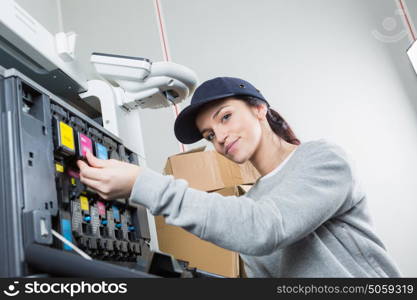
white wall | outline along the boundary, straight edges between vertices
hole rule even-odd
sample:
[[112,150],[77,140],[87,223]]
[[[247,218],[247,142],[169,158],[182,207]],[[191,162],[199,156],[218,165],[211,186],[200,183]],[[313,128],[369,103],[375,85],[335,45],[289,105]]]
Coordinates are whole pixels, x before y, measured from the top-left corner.
[[408,8],[407,14],[408,12],[409,17],[411,17],[412,25],[415,33],[416,33],[417,17],[417,1],[413,0],[403,0],[403,2],[406,8]]
[[[316,139],[324,137],[341,145],[352,156],[369,197],[370,206],[376,229],[405,276],[417,276],[417,238],[415,234],[417,205],[417,78],[404,52],[411,43],[406,37],[392,44],[377,39],[373,33],[375,29],[389,37],[404,29],[400,16],[395,15],[396,1],[325,0],[271,1],[214,0],[209,1],[178,0],[174,1],[162,1],[173,60],[186,65],[196,70],[201,80],[224,75],[242,77],[254,83],[275,108],[284,115],[302,141]],[[391,31],[384,28],[383,21],[388,17],[392,17],[399,23]]]
[[15,0],[15,2],[25,9],[34,18],[40,23],[49,31],[54,34],[60,30],[60,23],[59,14],[58,7],[59,9],[58,0],[35,0],[37,1],[29,0]]
[[[225,1],[161,0],[172,59],[195,70],[201,81],[217,76],[235,76],[244,78],[255,84],[274,107],[284,115],[302,141],[306,141],[324,137],[337,143],[350,153],[367,192],[376,229],[405,276],[417,276],[417,237],[414,232],[417,227],[417,183],[417,77],[408,60],[405,51],[411,43],[407,36],[391,43],[381,40],[381,33],[389,38],[406,30],[397,9],[397,0],[338,0],[299,0],[295,1],[273,0],[231,0]],[[79,53],[88,73],[93,74],[87,64],[91,50],[149,57],[156,60],[162,60],[162,54],[152,0],[135,1],[124,0],[122,5],[115,5],[111,0],[62,1],[65,30],[76,30],[79,35]],[[155,111],[141,111],[148,166],[160,172],[166,157],[179,151],[173,132],[174,117],[170,109]],[[411,18],[417,24],[417,5],[415,0],[406,0]]]
[[[77,56],[90,78],[98,78],[89,61],[92,52],[99,52],[144,57],[157,61],[163,60],[157,21],[153,1],[149,0],[144,1],[126,0],[117,3],[113,0],[73,0],[69,1],[62,1],[64,27],[66,31],[74,30],[78,35]],[[170,107],[158,110],[145,109],[140,112],[146,155],[147,165],[156,171],[161,171],[167,157],[172,154],[180,152],[178,144],[173,134],[172,125],[176,117]]]

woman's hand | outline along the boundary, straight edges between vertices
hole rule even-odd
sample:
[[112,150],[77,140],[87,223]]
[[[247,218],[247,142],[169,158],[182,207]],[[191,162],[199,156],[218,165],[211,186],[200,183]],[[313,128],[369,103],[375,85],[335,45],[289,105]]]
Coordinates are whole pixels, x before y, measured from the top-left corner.
[[120,198],[129,198],[131,193],[132,188],[141,170],[139,166],[113,159],[107,160],[103,160],[96,158],[92,153],[88,152],[86,155],[88,164],[78,159],[77,164],[80,170],[80,178],[81,182],[93,189],[105,200],[110,200]]

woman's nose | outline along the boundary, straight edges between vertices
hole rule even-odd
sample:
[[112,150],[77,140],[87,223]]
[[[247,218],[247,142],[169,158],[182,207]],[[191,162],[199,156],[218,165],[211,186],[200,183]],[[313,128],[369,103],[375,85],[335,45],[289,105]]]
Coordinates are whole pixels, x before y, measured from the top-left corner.
[[217,129],[215,132],[216,139],[218,143],[222,145],[225,141],[228,135],[227,131],[225,130]]

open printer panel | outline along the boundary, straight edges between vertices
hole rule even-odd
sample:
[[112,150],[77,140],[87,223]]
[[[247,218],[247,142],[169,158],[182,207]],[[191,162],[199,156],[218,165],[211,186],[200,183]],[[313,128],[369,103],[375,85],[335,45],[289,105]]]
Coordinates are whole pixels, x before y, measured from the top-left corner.
[[130,267],[146,264],[150,254],[149,244],[150,238],[146,209],[140,206],[129,206],[126,199],[119,199],[110,202],[102,200],[96,192],[88,188],[80,182],[76,160],[84,158],[86,151],[90,151],[102,159],[114,158],[138,165],[138,159],[136,154],[124,146],[121,140],[87,117],[58,98],[53,98],[30,82],[16,75],[5,77],[0,75],[0,140],[0,236],[4,238],[0,245],[0,276],[5,277],[34,276],[38,272],[25,261],[25,250],[33,244],[42,245],[69,253],[74,253],[72,247],[51,236],[50,228],[55,230],[94,259]]

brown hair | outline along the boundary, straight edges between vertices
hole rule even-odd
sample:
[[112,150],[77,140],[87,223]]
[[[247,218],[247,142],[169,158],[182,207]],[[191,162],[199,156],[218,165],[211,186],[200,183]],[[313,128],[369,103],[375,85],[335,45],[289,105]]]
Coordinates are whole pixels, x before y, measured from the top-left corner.
[[268,108],[266,117],[269,124],[274,133],[276,134],[287,142],[296,145],[300,145],[301,143],[291,128],[281,115],[276,111],[269,107],[269,105],[264,101],[260,99],[254,97],[248,96],[234,96],[234,98],[239,99],[246,101],[248,105],[253,106],[258,106],[262,104],[266,104]]

